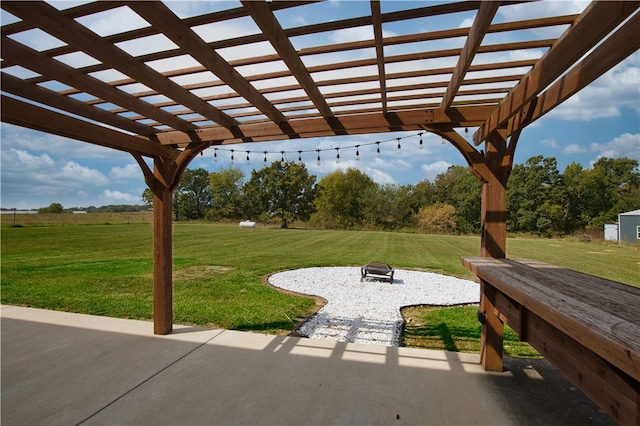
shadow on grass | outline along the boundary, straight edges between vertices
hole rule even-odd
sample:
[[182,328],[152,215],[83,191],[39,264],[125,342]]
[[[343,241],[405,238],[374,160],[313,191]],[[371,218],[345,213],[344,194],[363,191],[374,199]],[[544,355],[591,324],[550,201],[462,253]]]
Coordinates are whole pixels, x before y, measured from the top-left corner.
[[414,326],[405,325],[403,332],[403,342],[405,346],[418,347],[456,352],[466,352],[475,351],[479,349],[478,345],[473,344],[474,340],[479,342],[480,336],[480,331],[478,327],[472,327],[466,328],[462,327],[453,327],[443,322],[435,324],[429,324]]

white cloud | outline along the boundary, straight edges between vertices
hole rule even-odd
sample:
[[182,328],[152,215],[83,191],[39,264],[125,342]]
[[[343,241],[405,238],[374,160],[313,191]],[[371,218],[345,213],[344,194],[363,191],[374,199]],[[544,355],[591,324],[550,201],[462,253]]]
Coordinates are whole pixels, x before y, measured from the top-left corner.
[[371,168],[366,168],[364,171],[373,181],[381,185],[396,183],[393,177],[387,173],[383,172],[383,171]]
[[473,23],[475,18],[473,17],[468,17],[470,18],[465,18],[458,26],[458,28],[467,28],[471,27]]
[[100,36],[106,36],[149,26],[147,22],[129,8],[123,7],[78,18],[78,21]]
[[131,159],[130,155],[121,151],[110,149],[90,143],[82,142],[58,136],[44,133],[4,123],[0,127],[1,131],[2,147],[3,152],[12,148],[32,152],[46,153],[56,157],[70,157],[84,159],[99,159],[102,161],[109,159],[114,160]]
[[374,38],[373,29],[371,26],[363,26],[361,27],[347,28],[345,29],[337,30],[331,33],[330,37],[331,43],[341,43],[366,40],[371,40]]
[[442,160],[440,160],[433,163],[428,164],[424,164],[421,168],[424,174],[425,178],[426,178],[432,181],[435,180],[436,176],[439,174],[445,173],[452,164]]
[[561,150],[562,154],[570,155],[575,154],[583,153],[587,151],[586,149],[578,144],[573,143],[566,146]]
[[638,61],[640,54],[636,53],[626,60],[619,64],[611,70],[570,98],[550,113],[549,116],[561,120],[570,120],[589,121],[595,119],[618,117],[621,113],[622,108],[628,108],[640,112],[640,104],[638,100],[638,91],[640,87],[640,65]]
[[556,140],[552,138],[553,139],[546,139],[541,141],[540,144],[543,146],[555,149],[557,149],[560,147]]
[[124,181],[134,179],[139,180],[142,176],[142,172],[139,165],[135,163],[124,165],[126,166],[122,167],[117,166],[112,168],[109,173],[109,178],[115,181]]
[[131,194],[118,191],[114,191],[106,189],[103,192],[104,197],[110,199],[119,204],[141,204],[141,197],[136,195]]
[[2,154],[2,162],[3,169],[12,169],[18,171],[29,171],[46,169],[53,166],[54,162],[50,156],[46,154],[38,155],[33,155],[26,151],[12,148]]
[[[506,7],[501,7],[498,12],[506,21],[516,21],[539,18],[554,15],[577,14],[582,13],[590,1],[573,1],[565,0],[561,1],[531,2],[510,5]],[[544,28],[535,30],[536,31],[544,31]]]
[[81,165],[73,161],[68,161],[62,168],[60,172],[60,178],[71,180],[76,180],[83,183],[89,183],[95,185],[102,185],[108,183],[108,179],[105,175],[98,171]]
[[615,158],[626,157],[640,161],[640,134],[632,134],[626,133],[614,138],[608,142],[602,144],[596,143],[592,143],[590,146],[590,152],[599,152],[599,157],[604,157]]

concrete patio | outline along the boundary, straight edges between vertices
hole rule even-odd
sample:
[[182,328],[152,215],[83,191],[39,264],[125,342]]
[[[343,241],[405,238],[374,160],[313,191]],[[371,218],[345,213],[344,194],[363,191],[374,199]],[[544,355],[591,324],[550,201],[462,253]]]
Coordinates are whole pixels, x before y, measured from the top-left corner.
[[351,425],[383,425],[560,424],[564,425],[613,424],[610,419],[543,360],[506,359],[507,372],[487,373],[480,368],[477,355],[416,349],[339,343],[301,338],[179,326],[169,336],[154,336],[152,323],[9,306],[1,306],[2,425],[32,424],[160,424]]

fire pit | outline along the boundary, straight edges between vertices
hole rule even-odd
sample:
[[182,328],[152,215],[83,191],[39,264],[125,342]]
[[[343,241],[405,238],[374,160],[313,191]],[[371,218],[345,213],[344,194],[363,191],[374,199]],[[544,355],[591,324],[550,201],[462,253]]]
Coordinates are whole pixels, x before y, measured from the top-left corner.
[[393,283],[394,269],[389,264],[377,262],[371,262],[361,267],[361,281],[370,276]]

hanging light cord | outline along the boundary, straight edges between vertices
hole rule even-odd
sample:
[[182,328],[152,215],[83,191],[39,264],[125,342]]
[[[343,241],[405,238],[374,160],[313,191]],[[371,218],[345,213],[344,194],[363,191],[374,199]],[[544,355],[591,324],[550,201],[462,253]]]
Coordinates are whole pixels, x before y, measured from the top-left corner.
[[[316,152],[319,158],[321,152],[336,150],[338,162],[340,158],[339,153],[341,149],[355,149],[357,159],[359,159],[361,147],[366,146],[377,145],[378,153],[379,151],[380,144],[384,144],[393,142],[397,143],[398,151],[400,154],[400,142],[404,139],[418,137],[420,138],[420,144],[419,148],[422,149],[422,136],[425,132],[416,133],[418,134],[402,137],[404,138],[397,137],[389,139],[366,143],[360,143],[352,145],[321,149],[321,148],[304,150],[278,151],[260,151],[264,156],[264,162],[267,162],[267,154],[280,154],[283,162],[286,154],[298,154],[298,161],[301,161],[301,157],[303,153],[307,153]],[[231,152],[232,158],[233,160],[233,154],[236,149],[216,147],[214,148],[214,159],[217,159],[217,151],[224,151]],[[247,160],[251,151],[246,150]]]

